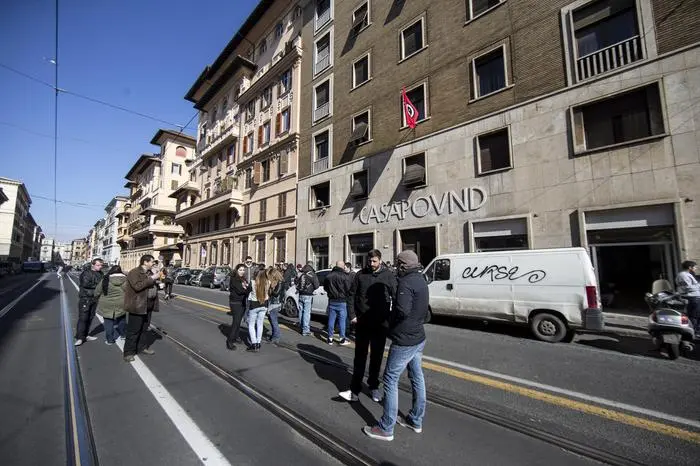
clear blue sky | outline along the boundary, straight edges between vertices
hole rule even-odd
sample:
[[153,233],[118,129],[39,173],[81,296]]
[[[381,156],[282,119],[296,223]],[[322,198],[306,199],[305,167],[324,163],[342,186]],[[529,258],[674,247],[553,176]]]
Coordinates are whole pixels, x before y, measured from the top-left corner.
[[[183,97],[204,67],[215,59],[256,5],[258,0],[212,0],[203,2],[162,0],[131,0],[116,2],[109,0],[61,0],[59,14],[59,87],[178,124],[185,124],[196,112]],[[66,240],[85,236],[90,228],[104,213],[103,207],[113,196],[125,193],[123,177],[141,153],[158,151],[149,142],[162,124],[61,93],[59,100],[58,186],[57,200],[91,204],[88,208],[59,204],[57,239]],[[0,67],[0,139],[3,143],[0,158],[0,176],[22,180],[34,199],[30,211],[48,236],[54,236],[53,202],[35,196],[53,198],[53,90]],[[12,67],[49,83],[53,82],[54,65],[47,61],[54,56],[54,3],[50,0],[0,1],[0,64]],[[196,118],[187,132],[193,136]]]

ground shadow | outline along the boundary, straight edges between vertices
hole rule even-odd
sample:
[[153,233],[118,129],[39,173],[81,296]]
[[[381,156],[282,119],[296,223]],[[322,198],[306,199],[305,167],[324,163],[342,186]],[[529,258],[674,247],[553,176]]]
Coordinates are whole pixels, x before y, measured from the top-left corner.
[[[650,338],[641,338],[611,334],[588,334],[591,338],[576,340],[575,344],[632,355],[642,356],[657,359],[669,359],[666,355],[656,348]],[[684,358],[694,360],[700,360],[700,349],[697,344],[693,352],[684,354]]]
[[451,316],[434,316],[429,324],[440,326],[463,329],[495,334],[500,334],[518,338],[524,338],[532,340],[536,340],[527,327],[499,322],[495,322]]
[[144,346],[149,349],[155,342],[163,339],[163,336],[153,329],[149,329],[141,337],[144,342]]
[[[11,332],[15,326],[22,323],[25,319],[55,311],[55,309],[44,307],[44,303],[50,302],[60,294],[60,290],[57,285],[50,286],[52,282],[47,278],[38,285],[9,311],[0,318],[0,351],[5,341],[8,341],[4,337]],[[0,309],[10,304],[11,300],[21,295],[20,290],[28,289],[35,284],[31,281],[24,282],[18,280],[16,283],[10,283],[15,288],[7,293],[0,302]],[[56,301],[56,306],[59,307],[59,301]],[[29,276],[29,280],[35,276]],[[6,290],[9,288],[1,288]]]
[[[98,324],[98,325],[94,327],[90,332],[89,330],[88,336],[95,336],[105,331],[103,322]],[[98,319],[95,318],[93,321]]]
[[398,17],[401,13],[406,2],[406,0],[393,0],[391,7],[385,19],[384,25],[386,25]]
[[[328,351],[309,344],[298,344],[297,347],[302,358],[307,362],[313,365],[316,373],[319,378],[333,383],[335,386],[336,393],[347,390],[350,386],[351,376],[347,369],[342,369],[338,366],[345,365],[341,358],[334,353]],[[371,412],[360,401],[349,403],[350,406],[367,425],[375,425],[377,421]],[[336,395],[330,398],[339,403],[346,403],[348,402]]]

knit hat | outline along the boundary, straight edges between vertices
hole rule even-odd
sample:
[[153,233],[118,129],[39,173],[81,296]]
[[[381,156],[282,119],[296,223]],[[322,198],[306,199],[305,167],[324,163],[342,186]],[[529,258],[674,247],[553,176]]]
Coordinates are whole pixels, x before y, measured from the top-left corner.
[[405,250],[398,255],[397,259],[399,266],[403,266],[405,268],[414,268],[420,266],[418,257],[414,251],[410,250]]

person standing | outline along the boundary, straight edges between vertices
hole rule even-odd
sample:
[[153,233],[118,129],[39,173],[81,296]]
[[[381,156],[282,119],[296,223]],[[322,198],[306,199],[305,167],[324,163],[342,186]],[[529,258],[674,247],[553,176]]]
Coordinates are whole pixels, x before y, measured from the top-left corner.
[[311,335],[310,324],[311,313],[314,291],[319,288],[319,281],[312,266],[308,264],[301,269],[301,275],[297,278],[295,283],[297,292],[299,296],[299,323],[302,335],[307,336]]
[[164,298],[167,302],[172,296],[172,292],[174,281],[174,272],[169,269],[163,269],[162,273],[163,277],[164,287],[165,285],[164,292]]
[[232,317],[232,322],[231,329],[227,338],[226,346],[230,350],[236,350],[235,343],[240,342],[239,336],[241,324],[247,308],[247,300],[248,296],[251,291],[251,287],[250,283],[247,279],[247,267],[243,264],[238,264],[231,275],[230,280],[229,305]]
[[102,279],[102,275],[101,270],[103,266],[103,259],[96,258],[91,261],[91,268],[82,272],[79,279],[79,313],[75,338],[75,346],[80,346],[86,341],[93,341],[98,338],[89,335],[89,330],[97,308],[98,299],[95,295],[95,291],[97,286]]
[[251,343],[247,351],[256,352],[260,352],[262,337],[264,320],[269,300],[270,287],[265,271],[260,271],[255,278],[251,285],[252,292],[249,295],[248,326],[250,341]]
[[355,324],[356,342],[351,389],[338,394],[347,401],[358,401],[367,360],[368,352],[371,348],[368,378],[367,382],[372,400],[380,403],[382,394],[379,390],[379,376],[386,340],[387,322],[392,302],[397,287],[396,276],[381,262],[381,252],[375,249],[368,252],[368,266],[356,274],[352,292],[354,296],[354,305],[351,311],[351,322]]
[[276,267],[270,267],[265,271],[269,284],[270,291],[269,296],[268,318],[271,328],[271,334],[268,341],[275,344],[279,342],[281,334],[278,315],[281,308],[284,297],[284,281],[282,273]]
[[[152,311],[154,304],[149,296],[155,288],[156,284],[155,277],[150,273],[153,266],[154,258],[151,254],[140,257],[139,266],[131,270],[127,276],[127,283],[124,289],[124,310],[128,313],[126,341],[124,347],[124,362],[133,362],[135,355],[139,352],[147,354],[154,354],[154,351],[146,347],[144,334],[148,328],[149,322],[149,310]],[[155,300],[157,302],[157,291]]]
[[284,265],[284,271],[283,275],[284,279],[284,293],[289,290],[294,283],[294,281],[297,275],[296,270],[293,264],[288,263]]
[[250,283],[255,279],[257,267],[254,263],[252,257],[248,255],[245,259],[244,264],[246,268],[246,275],[245,277],[247,282]]
[[[365,426],[363,430],[365,434],[374,439],[389,441],[393,440],[394,427],[397,423],[418,433],[422,433],[422,421],[425,413],[426,399],[425,383],[422,368],[422,356],[426,339],[424,324],[428,316],[429,308],[429,292],[427,283],[420,271],[418,256],[410,249],[398,254],[398,284],[395,301],[391,313],[389,325],[389,337],[392,342],[387,359],[383,378],[384,392],[384,412],[377,426]],[[412,408],[404,419],[398,419],[398,390],[399,378],[405,369],[408,369],[408,375],[412,389]]]
[[116,265],[111,268],[98,285],[96,289],[96,295],[99,300],[99,304],[97,310],[104,319],[105,337],[105,343],[111,345],[115,343],[117,339],[125,340],[126,334],[126,313],[124,310],[124,288],[126,281],[126,277],[119,266]]
[[693,261],[685,261],[681,264],[682,270],[676,277],[676,285],[677,291],[687,301],[686,312],[693,325],[695,333],[695,339],[700,338],[700,283],[697,282],[696,275],[698,270],[697,263]]
[[352,283],[348,274],[345,269],[345,263],[342,261],[338,261],[333,269],[326,277],[323,285],[328,298],[328,331],[327,344],[332,345],[337,317],[340,337],[339,344],[343,346],[348,345],[349,341],[346,338],[347,316],[347,303],[351,296]]

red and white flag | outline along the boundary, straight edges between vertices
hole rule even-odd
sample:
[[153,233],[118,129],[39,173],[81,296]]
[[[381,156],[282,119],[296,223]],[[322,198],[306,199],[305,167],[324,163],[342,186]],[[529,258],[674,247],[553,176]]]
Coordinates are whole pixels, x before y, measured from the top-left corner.
[[406,125],[412,129],[415,128],[419,117],[418,110],[413,104],[408,97],[406,93],[405,87],[403,87],[402,92],[402,96],[403,108]]

